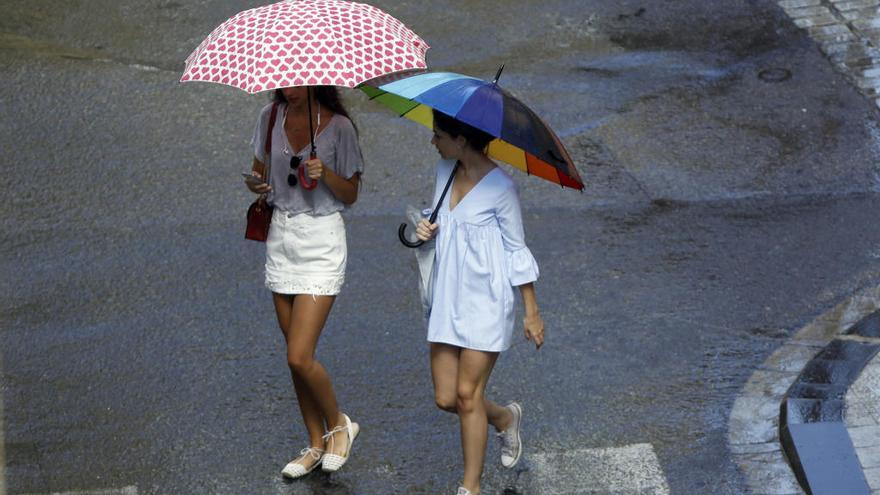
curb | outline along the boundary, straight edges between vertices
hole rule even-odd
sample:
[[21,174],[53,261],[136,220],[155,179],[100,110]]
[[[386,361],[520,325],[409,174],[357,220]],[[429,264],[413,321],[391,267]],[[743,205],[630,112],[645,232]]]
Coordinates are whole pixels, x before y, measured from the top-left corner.
[[786,394],[780,407],[779,436],[785,453],[800,484],[808,494],[870,494],[870,490],[845,423],[846,399],[848,390],[880,349],[880,343],[865,342],[844,337],[853,336],[871,339],[871,333],[880,330],[880,310],[865,317],[827,345],[807,364]]
[[[862,341],[867,339],[847,333],[855,329],[855,324],[880,310],[880,286],[858,292],[800,329],[792,338],[773,353],[751,376],[735,401],[728,420],[728,443],[732,458],[743,475],[751,493],[765,495],[790,495],[804,492],[782,448],[780,432],[783,421],[780,415],[781,404],[788,398],[790,392],[811,361],[835,340]],[[858,439],[853,435],[856,444],[874,452],[880,449],[880,406],[873,402],[871,411],[863,409],[857,425],[862,431]],[[867,476],[870,486],[873,475],[880,483],[880,460],[875,472]],[[871,376],[880,381],[880,362],[877,362],[877,373]],[[857,383],[851,388],[860,390],[865,389]],[[836,494],[847,493],[837,490]]]

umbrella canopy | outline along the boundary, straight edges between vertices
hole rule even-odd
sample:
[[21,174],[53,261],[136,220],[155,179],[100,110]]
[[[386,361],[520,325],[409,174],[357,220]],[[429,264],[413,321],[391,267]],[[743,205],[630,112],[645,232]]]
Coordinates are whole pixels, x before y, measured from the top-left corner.
[[425,54],[429,46],[419,37],[394,17],[371,5],[340,0],[286,0],[239,13],[218,26],[188,57],[181,81],[203,81],[225,84],[253,93],[284,87],[330,85],[353,88],[366,81],[391,74],[426,69]]
[[433,127],[432,108],[497,137],[488,146],[488,155],[523,171],[566,187],[582,190],[584,186],[567,150],[549,126],[522,102],[497,85],[497,80],[489,82],[455,73],[444,72],[419,74],[375,87],[366,85],[360,87],[369,97],[386,105],[399,114],[429,127]]

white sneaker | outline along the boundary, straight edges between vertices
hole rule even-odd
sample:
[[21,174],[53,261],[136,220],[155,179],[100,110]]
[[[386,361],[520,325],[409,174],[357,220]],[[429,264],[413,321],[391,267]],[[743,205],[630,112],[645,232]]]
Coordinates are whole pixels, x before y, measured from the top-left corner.
[[[304,476],[312,471],[320,465],[324,451],[315,447],[310,447],[302,450],[299,457],[290,462],[283,468],[282,473],[283,476],[290,479],[295,479]],[[308,468],[296,461],[298,461],[307,455],[312,457],[314,461],[312,465]]]
[[471,493],[467,489],[463,487],[459,487],[457,491],[457,495],[471,495]]
[[501,451],[501,464],[506,468],[512,468],[519,462],[522,452],[522,445],[520,433],[522,418],[522,410],[520,404],[513,402],[504,407],[510,410],[513,418],[512,421],[506,430],[496,433],[502,442]]

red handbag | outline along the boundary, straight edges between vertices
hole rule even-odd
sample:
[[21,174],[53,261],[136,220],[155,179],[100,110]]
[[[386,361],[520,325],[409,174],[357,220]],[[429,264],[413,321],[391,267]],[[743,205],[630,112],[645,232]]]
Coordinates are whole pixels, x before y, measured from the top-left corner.
[[[247,221],[245,236],[246,239],[262,242],[266,242],[268,236],[274,208],[266,202],[266,195],[262,194],[249,206],[246,217]],[[267,181],[270,176],[271,148],[272,133],[277,114],[278,103],[274,103],[271,111],[265,144],[265,157],[264,176]]]

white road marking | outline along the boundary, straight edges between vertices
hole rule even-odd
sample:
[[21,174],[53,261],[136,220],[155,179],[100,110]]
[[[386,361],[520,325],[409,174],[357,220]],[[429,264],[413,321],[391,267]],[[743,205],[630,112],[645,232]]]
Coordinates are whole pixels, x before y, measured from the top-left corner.
[[[100,489],[94,490],[76,491],[54,492],[48,495],[137,495],[138,491],[135,485],[120,488]],[[28,494],[31,495],[38,495],[36,494]]]
[[[556,495],[570,495],[590,493],[609,493],[633,495],[638,494],[669,495],[670,491],[658,459],[651,444],[643,443],[620,447],[572,450],[561,452],[536,454],[527,458],[533,466],[533,487],[537,493],[552,493]],[[564,479],[564,486],[559,486]]]

